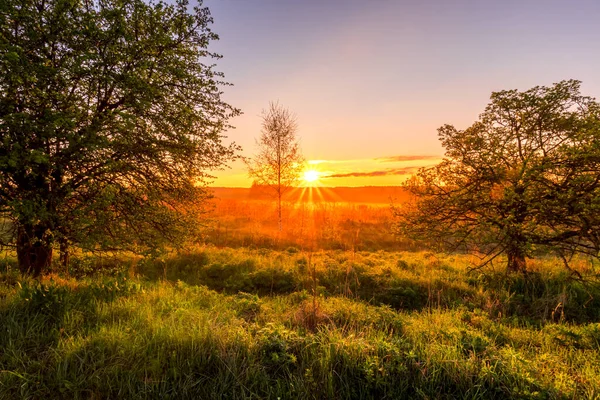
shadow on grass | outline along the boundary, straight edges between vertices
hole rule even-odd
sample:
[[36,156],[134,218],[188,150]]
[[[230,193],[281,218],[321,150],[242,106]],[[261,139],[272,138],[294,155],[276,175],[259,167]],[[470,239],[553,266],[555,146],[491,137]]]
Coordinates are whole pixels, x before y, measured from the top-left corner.
[[140,286],[122,279],[120,280],[106,280],[102,282],[72,287],[55,283],[45,284],[34,281],[23,281],[12,301],[6,302],[0,310],[0,319],[3,331],[0,337],[0,370],[17,370],[23,366],[43,374],[45,366],[52,358],[51,349],[55,348],[60,338],[84,336],[100,327],[98,308],[103,303],[109,303],[120,297],[129,295],[138,291]]
[[[348,296],[378,305],[387,305],[397,310],[419,311],[426,309],[445,309],[464,307],[471,310],[482,309],[494,317],[521,317],[525,322],[539,325],[549,321],[587,322],[600,320],[600,287],[571,280],[568,275],[531,273],[527,275],[484,274],[467,276],[458,275],[449,266],[441,265],[435,270],[428,270],[420,266],[398,266],[398,271],[366,265],[352,265],[352,274],[348,272],[348,265],[330,263],[316,271],[316,286],[319,294]],[[154,281],[164,279],[174,282],[179,280],[190,285],[204,285],[215,291],[232,294],[242,292],[260,295],[284,295],[299,291],[313,292],[315,285],[311,277],[311,269],[305,257],[295,255],[290,265],[279,264],[268,258],[268,265],[264,265],[266,260],[249,255],[240,258],[225,252],[218,257],[202,252],[180,255],[161,263],[147,263],[139,268],[139,272],[148,279]],[[266,253],[271,254],[276,258],[278,253]]]

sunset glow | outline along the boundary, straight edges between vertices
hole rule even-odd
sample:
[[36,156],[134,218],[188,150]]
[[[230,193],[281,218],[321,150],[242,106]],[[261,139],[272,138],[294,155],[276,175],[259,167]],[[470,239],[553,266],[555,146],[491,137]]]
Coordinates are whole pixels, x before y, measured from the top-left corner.
[[426,0],[0,0],[0,332],[0,398],[132,398],[341,399],[470,398],[600,398],[600,9],[600,0]]
[[320,174],[318,171],[314,170],[305,170],[303,174],[303,180],[307,185],[311,186],[315,184],[319,179],[320,178]]
[[[600,94],[600,80],[595,67],[600,61],[597,48],[600,1],[552,2],[479,2],[435,0],[431,2],[369,1],[348,0],[343,2],[295,1],[211,1],[211,15],[215,18],[214,30],[221,36],[214,49],[225,56],[217,65],[234,86],[226,91],[231,103],[244,113],[231,121],[235,129],[227,132],[228,139],[243,147],[245,157],[253,151],[255,138],[260,132],[260,112],[271,100],[278,100],[298,116],[302,152],[311,167],[320,166],[319,186],[398,186],[419,168],[435,165],[440,159],[415,159],[421,156],[441,157],[444,153],[436,130],[448,122],[463,130],[469,126],[485,106],[492,91],[511,89],[521,90],[570,78],[582,80],[585,93]],[[251,187],[244,163],[239,161],[230,168],[215,172],[215,186]],[[261,54],[252,50],[258,44]],[[301,176],[300,185],[308,184]]]

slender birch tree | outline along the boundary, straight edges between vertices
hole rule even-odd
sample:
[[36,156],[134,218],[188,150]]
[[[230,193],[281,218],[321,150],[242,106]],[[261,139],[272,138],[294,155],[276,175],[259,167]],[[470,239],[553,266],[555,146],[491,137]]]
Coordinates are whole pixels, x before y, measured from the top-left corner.
[[252,158],[245,160],[249,175],[257,185],[266,186],[270,189],[277,201],[278,221],[279,230],[282,231],[282,197],[298,180],[303,169],[304,159],[301,152],[297,135],[297,120],[295,115],[278,103],[272,101],[267,110],[263,110],[262,117],[262,128],[260,137],[256,140],[257,152]]

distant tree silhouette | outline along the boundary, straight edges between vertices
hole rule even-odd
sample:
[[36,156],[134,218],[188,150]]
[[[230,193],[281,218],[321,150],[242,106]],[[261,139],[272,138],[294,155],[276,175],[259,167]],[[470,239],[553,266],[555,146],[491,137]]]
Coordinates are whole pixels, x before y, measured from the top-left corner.
[[278,220],[279,231],[282,231],[282,197],[298,180],[303,167],[304,161],[299,145],[297,135],[297,121],[295,116],[287,109],[277,103],[271,102],[267,111],[263,109],[261,135],[256,141],[258,152],[251,158],[246,159],[249,176],[254,179],[255,185],[261,185],[269,187],[277,200]]
[[220,99],[222,75],[204,62],[220,56],[207,51],[208,43],[218,37],[207,28],[212,21],[208,9],[199,6],[190,11],[187,0],[178,0],[173,4],[135,0],[51,0],[45,1],[3,0],[0,7],[0,217],[11,219],[14,232],[7,244],[15,246],[21,271],[38,275],[50,264],[53,248],[60,242],[61,261],[68,262],[68,244],[76,244],[92,250],[113,249],[148,249],[177,238],[189,231],[190,215],[205,195],[202,185],[208,170],[219,167],[232,158],[237,147],[222,144],[222,133],[229,118],[240,113]]
[[394,209],[399,234],[443,244],[452,248],[462,247],[485,253],[482,266],[502,254],[506,254],[508,271],[526,271],[526,259],[533,256],[538,250],[551,251],[560,256],[568,269],[570,257],[579,252],[598,258],[600,247],[600,106],[594,99],[580,95],[580,81],[568,80],[546,87],[535,87],[524,92],[513,90],[493,92],[491,101],[477,122],[465,130],[458,130],[449,124],[438,129],[439,137],[446,150],[445,157],[439,165],[421,170],[404,185],[414,197],[413,201]]

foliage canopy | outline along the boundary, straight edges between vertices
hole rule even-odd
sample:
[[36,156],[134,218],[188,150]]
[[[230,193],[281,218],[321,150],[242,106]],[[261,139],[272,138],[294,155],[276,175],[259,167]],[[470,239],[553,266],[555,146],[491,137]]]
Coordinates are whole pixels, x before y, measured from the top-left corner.
[[132,0],[5,0],[0,6],[0,213],[11,221],[15,231],[7,243],[16,245],[21,269],[38,274],[50,261],[53,246],[59,241],[64,250],[71,242],[94,249],[122,248],[129,245],[154,246],[163,238],[185,232],[182,224],[191,217],[190,207],[205,195],[201,185],[208,176],[206,171],[219,167],[233,157],[236,147],[224,145],[222,133],[228,126],[227,120],[240,112],[221,100],[222,75],[206,62],[221,56],[208,51],[209,42],[218,38],[209,28],[212,19],[208,9],[199,6],[190,11],[186,0],[179,0],[173,5]]
[[527,91],[507,90],[493,93],[489,104],[476,123],[463,131],[448,124],[438,129],[440,139],[446,150],[445,157],[439,165],[421,170],[404,185],[415,198],[405,207],[395,209],[399,232],[414,238],[424,238],[455,248],[464,248],[485,253],[484,263],[506,253],[508,270],[525,271],[527,258],[539,251],[552,251],[561,257],[567,267],[571,257],[578,252],[598,258],[600,247],[600,106],[594,99],[580,94],[580,81],[571,80],[559,82],[550,87],[535,87]]

